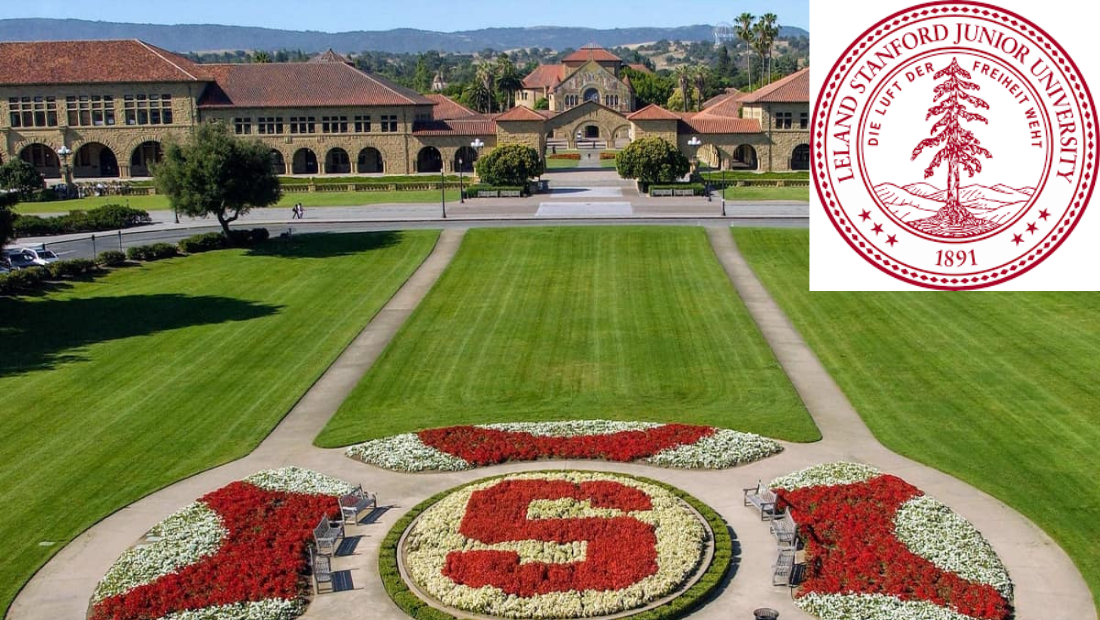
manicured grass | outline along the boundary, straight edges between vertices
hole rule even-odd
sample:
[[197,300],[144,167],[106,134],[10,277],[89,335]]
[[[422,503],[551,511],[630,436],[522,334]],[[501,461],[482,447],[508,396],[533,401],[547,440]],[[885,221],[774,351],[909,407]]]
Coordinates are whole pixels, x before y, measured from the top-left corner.
[[723,191],[726,201],[759,201],[780,200],[809,202],[809,187],[728,187]]
[[960,478],[1004,501],[1040,525],[1075,560],[1100,607],[1100,412],[1100,329],[1100,293],[808,293],[808,235],[806,231],[736,229],[734,234],[746,257],[876,435],[888,448]]
[[[353,206],[390,203],[426,203],[441,202],[441,192],[434,190],[420,191],[341,192],[318,192],[284,193],[283,197],[275,208],[288,208],[300,201],[305,207],[342,206]],[[65,213],[72,210],[87,210],[108,204],[127,204],[131,207],[150,211],[171,209],[168,198],[162,195],[152,196],[120,196],[92,197],[74,200],[39,203],[30,202],[17,204],[16,210],[21,213]],[[460,193],[456,189],[446,191],[448,201],[457,201]]]
[[579,164],[579,160],[567,159],[558,159],[548,158],[546,162],[546,169],[565,169],[576,168]]
[[809,180],[809,171],[783,172],[761,172],[738,170],[727,170],[725,171],[709,171],[703,172],[703,177],[714,180],[774,180],[778,179],[799,180]]
[[605,418],[707,424],[751,431],[795,441],[817,440],[819,433],[720,267],[702,229],[645,227],[573,227],[561,228],[470,230],[453,263],[315,442],[328,447],[425,428],[468,423]]
[[[6,610],[20,586],[62,545],[106,515],[178,479],[249,453],[272,429],[429,253],[438,232],[416,232],[296,237],[293,243],[274,241],[262,251],[227,250],[122,269],[93,282],[81,282],[38,298],[0,300],[0,391],[4,409],[0,419],[0,538],[4,541],[4,561],[0,566],[0,608]],[[39,546],[39,541],[56,541],[55,546]]]

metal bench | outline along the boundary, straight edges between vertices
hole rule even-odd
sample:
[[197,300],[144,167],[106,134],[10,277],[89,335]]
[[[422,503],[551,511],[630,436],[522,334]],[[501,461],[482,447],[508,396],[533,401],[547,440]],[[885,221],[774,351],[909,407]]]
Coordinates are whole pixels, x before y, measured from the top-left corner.
[[357,524],[359,514],[368,509],[377,507],[377,500],[375,494],[365,493],[361,485],[356,487],[353,491],[340,497],[338,501],[342,517],[344,524],[350,523]]
[[792,549],[781,549],[778,554],[776,563],[773,567],[773,586],[791,586],[795,563],[795,551]]
[[337,541],[344,536],[342,523],[333,523],[325,514],[313,531],[314,542],[318,553],[331,556],[335,554]]
[[777,541],[780,550],[793,550],[797,549],[797,524],[793,519],[788,509],[781,518],[775,519],[771,522],[771,530]]
[[775,493],[761,482],[759,481],[755,487],[747,488],[743,488],[744,502],[745,506],[752,506],[758,509],[762,520],[770,520],[775,518],[775,508],[777,500]]
[[315,554],[312,548],[309,549],[310,559],[310,564],[315,585],[315,590],[319,595],[322,591],[322,584],[327,584],[327,592],[334,592],[334,587],[332,573],[331,558],[330,556]]

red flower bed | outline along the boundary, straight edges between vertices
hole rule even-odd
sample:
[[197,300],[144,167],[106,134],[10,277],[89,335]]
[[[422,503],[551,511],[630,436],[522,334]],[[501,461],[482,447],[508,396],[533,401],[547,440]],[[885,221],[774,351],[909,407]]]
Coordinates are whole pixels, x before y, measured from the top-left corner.
[[465,460],[471,464],[481,466],[513,461],[536,460],[540,458],[577,459],[602,459],[620,462],[628,462],[651,456],[666,449],[693,443],[715,432],[715,428],[680,424],[669,424],[642,431],[624,431],[615,433],[566,437],[537,436],[526,432],[506,431],[468,426],[457,426],[421,431],[417,435],[424,444]]
[[547,160],[548,159],[571,160],[575,160],[579,161],[581,157],[579,153],[559,153],[547,156]]
[[519,553],[508,551],[455,551],[448,554],[443,573],[457,583],[476,588],[491,585],[509,594],[523,597],[554,592],[593,590],[605,591],[625,588],[657,572],[656,536],[653,527],[632,517],[553,519],[527,519],[528,509],[532,501],[570,498],[589,501],[595,508],[615,508],[627,511],[652,509],[650,497],[638,489],[611,481],[596,481],[577,484],[563,480],[507,480],[488,489],[473,492],[459,530],[465,536],[489,544],[511,541],[534,540],[563,544],[578,541],[588,541],[586,558],[583,562],[563,563],[520,562]]
[[197,563],[122,594],[106,598],[94,606],[92,620],[119,620],[160,618],[170,613],[212,606],[279,598],[291,599],[301,594],[301,577],[307,566],[306,547],[313,528],[322,515],[336,516],[336,503],[333,497],[268,491],[239,480],[205,496],[200,500],[221,516],[228,533],[221,548],[214,554]]
[[955,574],[941,570],[927,560],[912,553],[896,536],[894,518],[899,507],[905,502],[922,494],[919,489],[894,476],[882,475],[865,482],[846,485],[810,487],[793,491],[777,490],[778,497],[791,508],[793,518],[807,535],[806,545],[808,574],[803,586],[803,593],[840,594],[880,594],[894,596],[903,600],[924,601],[951,608],[965,615],[988,620],[1003,620],[1010,615],[1010,603],[992,586],[970,582]]

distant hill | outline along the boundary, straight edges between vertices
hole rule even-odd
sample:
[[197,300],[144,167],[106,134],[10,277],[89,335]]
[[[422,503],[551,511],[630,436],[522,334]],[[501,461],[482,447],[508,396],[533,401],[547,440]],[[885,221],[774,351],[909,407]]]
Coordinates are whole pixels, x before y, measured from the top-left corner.
[[[1034,188],[1028,187],[1014,188],[1001,184],[989,187],[978,184],[959,187],[960,204],[977,217],[993,223],[999,224],[1017,214],[1034,192]],[[907,222],[930,217],[945,205],[947,192],[927,183],[915,183],[901,187],[891,183],[883,183],[875,186],[876,193],[882,203],[901,220]]]
[[[598,29],[571,27],[494,28],[448,33],[409,29],[332,33],[216,25],[159,25],[104,22],[69,19],[34,19],[0,19],[0,41],[103,39],[139,39],[178,53],[235,50],[301,50],[308,53],[319,52],[332,48],[341,52],[379,51],[395,53],[412,53],[434,50],[442,52],[474,52],[489,48],[497,50],[537,47],[547,47],[557,50],[576,48],[594,42],[607,47],[657,41],[663,39],[689,41],[712,40],[713,26],[701,25],[670,28],[634,28]],[[781,37],[808,36],[808,32],[800,28],[782,27]]]

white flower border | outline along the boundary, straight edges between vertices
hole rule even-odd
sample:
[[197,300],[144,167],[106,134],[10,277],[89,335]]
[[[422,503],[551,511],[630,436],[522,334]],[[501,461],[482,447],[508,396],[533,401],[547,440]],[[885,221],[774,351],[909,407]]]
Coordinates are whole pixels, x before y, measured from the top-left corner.
[[824,594],[812,593],[795,599],[795,603],[805,611],[823,620],[972,620],[974,618],[930,602],[920,601],[904,601],[896,597],[879,594]]
[[173,613],[165,616],[161,620],[293,620],[305,611],[305,603],[299,599],[270,598],[259,601],[209,607]]
[[[421,514],[406,538],[404,564],[411,579],[426,592],[447,606],[470,612],[510,618],[575,618],[604,615],[637,608],[667,595],[683,585],[695,572],[705,554],[705,546],[709,539],[706,529],[692,510],[667,489],[626,477],[592,472],[553,472],[512,475],[465,487],[446,497]],[[568,480],[575,483],[598,480],[610,480],[641,490],[651,497],[653,509],[624,513],[654,526],[657,537],[658,572],[622,590],[608,592],[591,590],[563,592],[521,597],[507,594],[492,586],[474,588],[457,584],[442,574],[448,552],[458,549],[492,549],[517,551],[524,561],[576,562],[584,557],[587,546],[580,542],[565,545],[528,541],[490,545],[465,538],[458,530],[472,492],[499,484],[503,479]],[[595,510],[581,502],[533,502],[528,514],[536,518],[608,515],[607,510]]]
[[768,485],[773,489],[782,489],[790,491],[817,486],[830,486],[852,484],[869,480],[876,477],[882,473],[876,468],[860,463],[838,462],[815,465],[777,478]]
[[[759,435],[725,429],[716,429],[715,433],[690,444],[673,447],[638,461],[663,467],[689,469],[722,469],[753,462],[781,452],[783,448],[777,441]],[[424,444],[415,433],[406,433],[350,446],[345,453],[348,457],[389,470],[403,472],[448,471],[463,471],[476,467],[465,460]],[[476,427],[511,432],[524,432],[539,436],[564,437],[607,434],[629,431],[644,431],[663,426],[657,423],[602,420],[574,420],[576,421],[503,423],[480,425]]]

